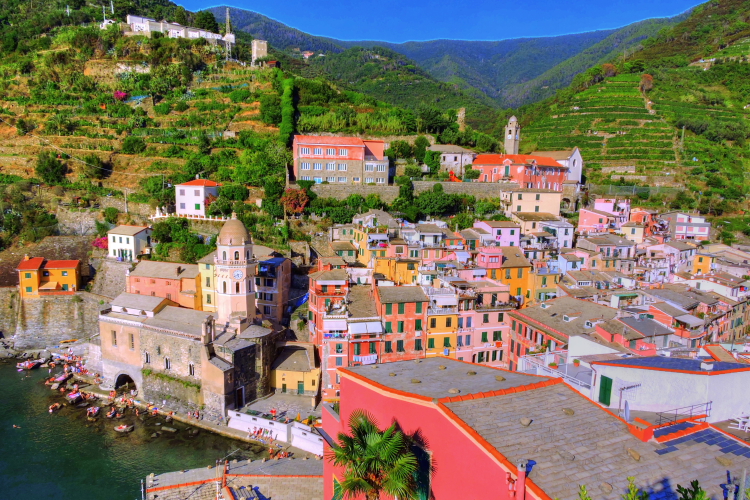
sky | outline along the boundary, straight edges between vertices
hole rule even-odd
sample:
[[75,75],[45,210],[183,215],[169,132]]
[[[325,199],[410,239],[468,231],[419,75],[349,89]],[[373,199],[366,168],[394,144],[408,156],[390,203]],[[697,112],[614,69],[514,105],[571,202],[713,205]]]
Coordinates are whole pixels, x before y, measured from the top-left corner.
[[[345,40],[373,40],[395,42],[415,40],[451,39],[470,40],[500,40],[509,38],[551,36],[621,27],[643,19],[674,16],[700,3],[696,0],[608,0],[596,2],[589,0],[332,0],[291,0],[264,2],[245,0],[227,0],[230,6],[254,11],[310,34]],[[194,11],[217,5],[226,5],[213,0],[175,0],[189,10]]]

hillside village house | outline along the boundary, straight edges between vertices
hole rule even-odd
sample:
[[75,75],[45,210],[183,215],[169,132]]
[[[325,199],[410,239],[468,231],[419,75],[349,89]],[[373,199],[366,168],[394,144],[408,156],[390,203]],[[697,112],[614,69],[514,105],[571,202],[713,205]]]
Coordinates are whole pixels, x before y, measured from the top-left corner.
[[293,142],[293,176],[295,181],[304,180],[320,183],[325,182],[332,184],[367,184],[388,185],[391,177],[389,158],[384,154],[385,142],[376,140],[365,140],[353,137],[333,137],[296,135]]
[[235,44],[236,40],[234,33],[228,33],[223,36],[217,33],[213,33],[206,30],[184,26],[177,23],[162,21],[157,21],[151,18],[141,16],[127,15],[125,24],[127,25],[129,33],[151,37],[153,33],[161,33],[170,38],[206,39],[214,43],[221,41],[231,44]]
[[181,184],[175,186],[176,208],[177,216],[196,217],[206,217],[206,210],[211,203],[218,197],[218,192],[219,184],[213,181],[202,179],[197,179]]
[[660,218],[668,222],[668,228],[669,236],[673,239],[690,239],[700,241],[708,240],[710,236],[711,223],[706,221],[706,218],[697,214],[690,214],[682,212],[668,212],[661,215]]
[[463,176],[465,172],[465,167],[473,163],[476,153],[462,147],[454,145],[431,145],[426,149],[430,151],[436,151],[440,153],[440,160],[441,170],[447,172],[452,172],[459,176]]
[[518,212],[539,213],[549,213],[557,217],[560,215],[560,207],[562,196],[562,192],[548,189],[521,188],[513,190],[508,194],[508,209],[506,212],[506,217]]
[[31,257],[27,255],[16,267],[19,277],[19,286],[21,298],[37,298],[47,295],[54,295],[73,294],[80,289],[81,269],[81,262],[77,260],[48,260],[42,257]]
[[472,168],[481,172],[477,182],[504,183],[514,183],[523,188],[547,189],[562,192],[563,188],[563,183],[567,178],[567,168],[551,158],[526,155],[480,154],[475,159]]
[[199,266],[194,264],[183,264],[167,262],[161,262],[144,260],[139,263],[133,271],[128,271],[126,292],[136,294],[165,298],[183,307],[200,310],[202,303],[201,294]]
[[115,259],[123,261],[132,261],[145,253],[150,253],[152,228],[148,226],[120,225],[108,231],[108,247],[109,257]]
[[580,151],[578,147],[574,147],[572,150],[550,151],[536,151],[529,154],[532,156],[538,156],[551,158],[567,168],[567,180],[575,182],[580,184],[582,179],[583,159]]

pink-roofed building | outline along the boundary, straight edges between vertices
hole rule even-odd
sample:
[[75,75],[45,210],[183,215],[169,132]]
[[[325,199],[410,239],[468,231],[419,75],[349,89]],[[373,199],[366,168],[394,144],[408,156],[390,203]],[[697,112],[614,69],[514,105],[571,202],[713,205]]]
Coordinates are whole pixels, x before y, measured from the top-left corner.
[[473,227],[484,230],[492,235],[497,245],[502,246],[520,246],[520,226],[514,222],[506,221],[478,221],[480,222],[475,222]]
[[218,190],[220,185],[216,182],[204,179],[197,179],[181,184],[175,185],[176,213],[181,216],[205,217],[207,208],[218,196]]
[[549,189],[562,192],[563,184],[567,178],[568,168],[551,158],[526,155],[480,154],[474,161],[472,168],[481,172],[477,182],[499,182],[516,183],[523,188],[530,188]]
[[336,137],[299,135],[294,137],[293,146],[293,180],[313,181],[317,183],[327,182],[331,184],[365,184],[388,185],[390,177],[389,161],[385,153],[385,142],[376,140],[365,140],[354,137]]
[[582,234],[608,232],[618,232],[622,226],[630,220],[630,201],[626,199],[600,198],[595,200],[593,208],[581,208],[579,211],[579,217],[578,232]]

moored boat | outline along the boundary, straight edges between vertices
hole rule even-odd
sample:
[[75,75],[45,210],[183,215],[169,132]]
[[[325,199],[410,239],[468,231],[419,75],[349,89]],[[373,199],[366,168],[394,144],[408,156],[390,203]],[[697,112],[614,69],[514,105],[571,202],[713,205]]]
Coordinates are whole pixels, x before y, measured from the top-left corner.
[[37,368],[42,364],[39,360],[27,360],[16,364],[17,368],[21,370],[29,370]]
[[70,402],[75,404],[79,402],[83,399],[81,393],[79,392],[71,392],[66,396],[70,401]]
[[114,430],[121,433],[126,433],[130,432],[134,430],[134,425],[126,425],[125,424],[114,427]]

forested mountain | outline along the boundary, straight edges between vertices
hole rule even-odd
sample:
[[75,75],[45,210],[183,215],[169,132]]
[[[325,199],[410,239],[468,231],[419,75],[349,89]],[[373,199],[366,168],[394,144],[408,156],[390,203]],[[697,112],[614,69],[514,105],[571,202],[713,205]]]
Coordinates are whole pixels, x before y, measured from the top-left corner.
[[[525,38],[491,41],[438,40],[400,43],[377,41],[344,41],[310,35],[254,12],[230,7],[230,16],[235,27],[256,37],[268,40],[275,47],[289,51],[340,52],[346,48],[361,47],[385,47],[405,56],[437,80],[456,85],[474,95],[479,91],[496,102],[498,107],[514,107],[548,97],[556,90],[569,84],[575,75],[594,65],[610,59],[612,55],[635,48],[646,38],[654,35],[661,29],[674,24],[686,16],[642,21],[618,29],[597,31],[551,37]],[[221,22],[224,18],[225,6],[210,9]]]

